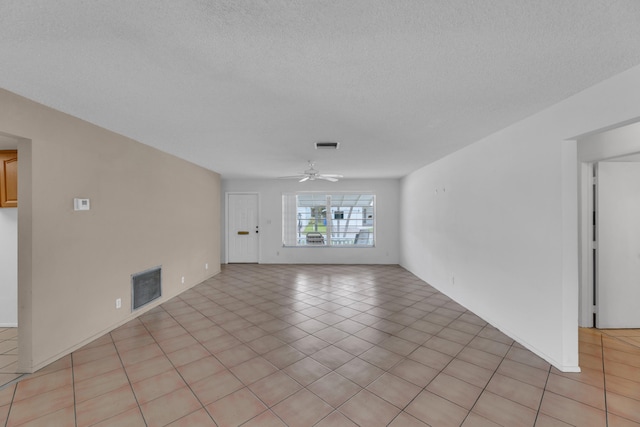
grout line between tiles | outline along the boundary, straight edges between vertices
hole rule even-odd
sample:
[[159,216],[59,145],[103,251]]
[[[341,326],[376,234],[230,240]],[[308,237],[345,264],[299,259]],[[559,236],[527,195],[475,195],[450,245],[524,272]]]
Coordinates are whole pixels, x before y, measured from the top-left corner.
[[[144,414],[141,408],[137,397],[133,388],[132,382],[128,374],[122,359],[118,348],[113,337],[111,331],[108,335],[110,337],[123,370],[126,377],[137,406],[139,410],[146,427],[148,424]],[[119,415],[118,413],[113,416]]]
[[70,356],[71,368],[72,383],[73,397],[73,405],[74,423],[75,427],[77,427],[78,423],[77,418],[76,392],[75,376],[73,352],[69,355]]
[[608,427],[609,423],[609,415],[607,401],[606,375],[605,364],[605,348],[604,337],[601,332],[600,339],[601,350],[602,360],[603,384],[604,401],[605,409],[605,418],[606,426]]

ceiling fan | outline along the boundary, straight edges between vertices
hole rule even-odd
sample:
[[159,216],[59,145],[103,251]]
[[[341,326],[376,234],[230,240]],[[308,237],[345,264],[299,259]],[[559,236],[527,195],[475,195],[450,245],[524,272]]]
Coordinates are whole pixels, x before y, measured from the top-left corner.
[[315,165],[312,161],[308,161],[310,167],[302,173],[298,175],[288,176],[279,177],[278,179],[299,179],[299,182],[311,181],[320,180],[324,180],[332,182],[337,182],[338,178],[342,178],[344,175],[330,174],[322,174],[314,167]]

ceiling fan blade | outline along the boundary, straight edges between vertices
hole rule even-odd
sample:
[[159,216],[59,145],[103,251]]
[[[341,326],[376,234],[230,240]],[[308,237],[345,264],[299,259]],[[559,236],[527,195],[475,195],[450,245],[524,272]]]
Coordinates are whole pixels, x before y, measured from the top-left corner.
[[326,177],[339,178],[343,178],[343,175],[335,174],[322,174],[322,176]]
[[325,175],[321,175],[316,177],[319,179],[320,179],[332,182],[336,182],[339,180],[336,178],[334,178],[330,176]]
[[304,182],[308,180],[309,180],[309,176],[305,176],[305,177],[299,180],[299,182]]
[[302,175],[286,176],[277,177],[277,179],[299,179],[304,177],[307,175],[304,175],[300,174]]

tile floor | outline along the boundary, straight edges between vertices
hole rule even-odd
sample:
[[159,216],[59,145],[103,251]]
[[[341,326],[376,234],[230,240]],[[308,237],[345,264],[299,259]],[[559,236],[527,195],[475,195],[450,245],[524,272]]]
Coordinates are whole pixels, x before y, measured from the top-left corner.
[[0,425],[11,426],[302,426],[434,426],[640,426],[640,348],[634,345],[640,337],[632,332],[613,331],[605,334],[589,329],[580,330],[581,374],[563,374],[476,316],[398,266],[323,266],[229,265],[216,276],[26,378],[0,389]]
[[0,387],[4,384],[8,383],[20,377],[22,375],[16,373],[17,369],[18,348],[17,341],[17,328],[8,328],[0,327]]

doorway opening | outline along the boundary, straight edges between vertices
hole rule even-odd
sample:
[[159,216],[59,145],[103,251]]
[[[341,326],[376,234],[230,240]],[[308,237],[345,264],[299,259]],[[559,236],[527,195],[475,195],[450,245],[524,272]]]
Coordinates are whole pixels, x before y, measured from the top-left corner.
[[640,214],[640,123],[636,122],[594,134],[578,139],[578,151],[580,191],[580,307],[579,326],[602,329],[631,343],[635,341],[640,327],[640,317],[635,306],[640,296],[640,289],[632,284],[633,278],[640,275],[640,222],[637,227],[633,212]]
[[[0,262],[0,386],[13,381],[20,377],[18,365],[18,209],[15,202],[15,193],[12,197],[14,203],[8,204],[0,202]],[[19,138],[0,133],[0,151],[2,151],[0,170],[0,182],[3,186],[0,193],[5,193],[1,200],[6,200],[7,186],[14,189],[9,193],[15,192],[15,168],[10,176],[6,168],[9,161],[13,159],[13,166],[15,167],[15,152],[18,148]]]

